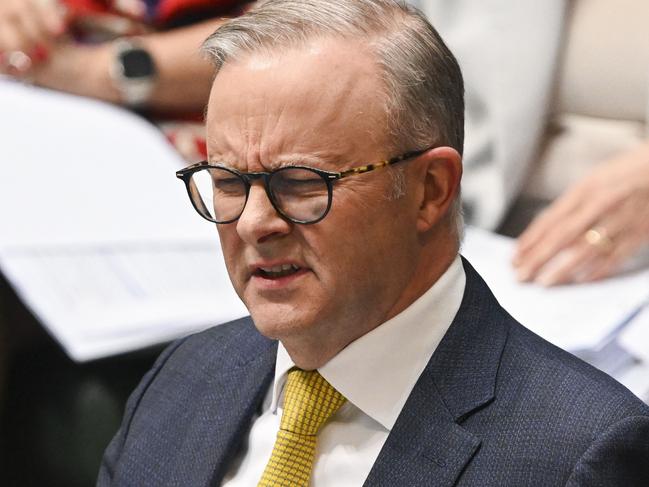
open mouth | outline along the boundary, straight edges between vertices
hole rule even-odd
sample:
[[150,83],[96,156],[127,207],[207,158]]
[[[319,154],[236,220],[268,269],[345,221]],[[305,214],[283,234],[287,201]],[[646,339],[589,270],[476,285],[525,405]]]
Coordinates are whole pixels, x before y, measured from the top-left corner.
[[283,265],[275,266],[267,268],[263,267],[258,267],[252,275],[269,279],[276,279],[292,275],[300,271],[301,269],[300,267],[294,264],[285,264]]

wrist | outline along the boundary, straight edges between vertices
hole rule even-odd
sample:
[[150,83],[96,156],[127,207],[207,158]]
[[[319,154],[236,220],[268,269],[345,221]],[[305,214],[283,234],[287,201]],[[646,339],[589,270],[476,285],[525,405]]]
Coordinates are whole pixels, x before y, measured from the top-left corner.
[[81,45],[70,43],[65,43],[57,46],[53,49],[47,61],[34,67],[30,73],[32,81],[37,85],[77,95],[99,99],[114,103],[119,103],[120,99],[119,93],[115,88],[109,75],[109,68],[111,60],[111,51],[110,46],[105,44],[93,45]]

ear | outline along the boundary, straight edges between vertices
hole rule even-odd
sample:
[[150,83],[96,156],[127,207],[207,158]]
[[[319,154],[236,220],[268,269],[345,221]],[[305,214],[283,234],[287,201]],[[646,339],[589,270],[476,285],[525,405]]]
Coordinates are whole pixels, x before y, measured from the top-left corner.
[[456,150],[450,147],[436,147],[421,155],[417,163],[422,169],[420,175],[424,190],[420,192],[420,198],[417,222],[417,229],[421,232],[427,232],[447,216],[453,202],[459,191],[462,172],[462,158]]

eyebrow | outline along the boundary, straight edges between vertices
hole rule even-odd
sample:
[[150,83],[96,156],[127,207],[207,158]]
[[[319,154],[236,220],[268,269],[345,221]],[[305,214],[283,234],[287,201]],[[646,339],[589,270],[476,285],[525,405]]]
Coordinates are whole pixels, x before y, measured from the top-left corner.
[[279,157],[270,162],[268,166],[275,167],[281,167],[299,165],[318,165],[332,163],[341,159],[340,156],[329,154],[321,154],[317,155],[313,154],[293,154]]
[[[331,152],[321,152],[316,155],[312,154],[286,154],[262,164],[266,171],[273,171],[283,167],[300,166],[304,166],[313,167],[318,169],[337,170],[339,169],[325,166],[342,161],[346,162],[346,158],[338,154]],[[232,158],[219,158],[218,156],[208,158],[208,163],[213,164],[219,164],[232,169],[241,170],[231,165]],[[323,164],[326,168],[322,168]]]

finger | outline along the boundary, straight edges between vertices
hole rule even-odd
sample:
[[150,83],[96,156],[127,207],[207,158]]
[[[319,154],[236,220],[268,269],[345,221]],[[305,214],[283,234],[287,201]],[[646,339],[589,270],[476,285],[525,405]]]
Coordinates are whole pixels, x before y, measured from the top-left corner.
[[601,257],[601,253],[591,245],[584,241],[578,241],[568,248],[563,250],[543,266],[534,280],[538,283],[544,286],[552,286],[571,283],[576,281],[583,271],[584,268],[589,268],[593,261]]
[[32,0],[9,0],[10,3],[6,4],[0,10],[0,51],[6,53],[13,51],[21,51],[25,53],[29,53],[38,45],[44,45],[50,37],[48,31],[41,25],[45,14],[39,11],[34,5]]
[[555,227],[556,222],[563,220],[575,211],[579,206],[581,199],[581,188],[576,188],[558,199],[544,210],[540,214],[519,237],[517,248],[519,254],[523,254],[538,243],[548,231]]
[[624,264],[640,250],[645,243],[644,238],[638,233],[631,232],[620,235],[620,239],[615,241],[614,247],[612,251],[606,255],[598,262],[593,263],[583,275],[579,282],[588,282],[603,279],[611,276],[620,270]]
[[517,273],[518,279],[522,281],[527,281],[534,280],[542,267],[558,254],[562,249],[575,244],[581,236],[581,230],[584,224],[579,216],[561,221],[557,221],[551,229],[531,248],[524,254],[520,256],[515,265]]
[[594,264],[590,270],[582,275],[579,279],[579,282],[586,283],[601,280],[609,277],[616,273],[620,269],[621,264],[618,260],[610,258]]
[[[543,241],[552,237],[554,233],[565,233],[569,229],[572,233],[565,236],[565,241],[572,241],[601,219],[603,215],[618,205],[624,198],[624,192],[619,189],[610,187],[603,191],[599,190],[591,184],[586,184],[577,187],[564,196],[560,198],[538,217],[530,226],[529,233],[527,229],[520,237],[514,262],[525,259],[525,254],[531,251]],[[564,228],[559,224],[562,222],[573,222]]]
[[58,0],[31,0],[34,4],[38,12],[36,17],[41,29],[47,32],[52,37],[57,37],[63,34],[67,29],[67,25],[69,12],[65,5]]
[[534,279],[540,268],[563,248],[574,243],[605,214],[619,204],[620,196],[616,190],[588,198],[581,204],[573,209],[572,213],[552,221],[553,227],[548,227],[544,234],[530,247],[524,252],[517,254],[514,262],[520,280],[525,281]]
[[593,267],[592,271],[584,278],[592,280],[608,277],[617,271],[642,249],[644,245],[649,245],[649,217],[647,213],[649,208],[649,192],[640,191],[630,195],[619,208],[607,218],[603,226],[607,229],[613,244],[610,256],[599,266]]
[[619,270],[626,257],[629,249],[624,246],[619,246],[617,250],[606,256],[604,256],[591,264],[588,269],[581,274],[578,279],[579,282],[591,282],[609,277]]
[[15,24],[7,23],[0,23],[0,51],[4,54],[29,48],[25,38]]
[[35,11],[24,10],[20,16],[16,18],[16,21],[14,25],[15,30],[19,32],[22,39],[21,44],[16,47],[25,52],[29,51],[37,45],[43,45],[50,42],[51,38],[51,35],[42,21],[39,14],[34,15]]

